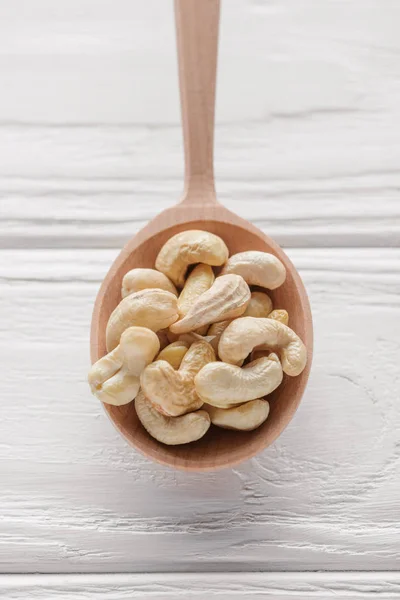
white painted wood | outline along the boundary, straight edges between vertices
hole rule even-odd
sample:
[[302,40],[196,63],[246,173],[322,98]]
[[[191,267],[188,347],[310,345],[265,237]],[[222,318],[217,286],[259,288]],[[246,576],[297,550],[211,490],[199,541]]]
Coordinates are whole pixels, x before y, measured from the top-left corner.
[[[179,110],[174,25],[171,3],[163,0],[99,0],[95,4],[90,0],[53,1],[49,0],[6,0],[0,6],[0,115],[3,122],[84,124],[119,123],[178,124]],[[372,121],[380,115],[399,112],[399,39],[397,25],[400,15],[400,5],[392,0],[354,0],[347,2],[308,0],[253,1],[249,0],[228,0],[222,10],[218,83],[218,122],[261,121],[323,115],[336,114]]]
[[[220,131],[217,152],[217,186],[220,199],[228,208],[253,221],[285,246],[400,246],[400,205],[398,201],[400,152],[397,132],[391,121],[372,123],[365,119],[344,116],[320,120],[298,119],[267,124],[226,127]],[[183,161],[180,128],[148,130],[144,127],[108,128],[0,128],[0,216],[0,247],[119,247],[152,217],[178,200],[181,194]]]
[[2,572],[104,572],[262,570],[360,570],[397,569],[399,564],[400,450],[399,360],[400,318],[400,249],[306,249],[289,251],[305,281],[311,297],[316,329],[316,353],[310,384],[297,416],[274,446],[255,459],[235,469],[209,474],[186,474],[155,465],[125,445],[109,423],[95,399],[90,396],[86,380],[88,364],[88,331],[93,300],[102,277],[117,252],[113,250],[17,250],[0,252],[1,376],[2,417],[0,423],[2,492],[0,496],[0,568]]
[[400,245],[399,163],[400,81],[399,3],[392,0],[269,0],[230,0],[223,4],[217,102],[216,171],[219,197],[227,207],[255,223],[286,246],[303,275],[312,300],[316,328],[316,358],[308,392],[294,422],[271,449],[236,470],[201,475],[177,473],[151,463],[124,445],[87,389],[88,331],[93,300],[101,279],[120,246],[150,218],[180,198],[183,169],[172,4],[161,0],[3,0],[0,6],[0,346],[2,415],[0,421],[0,573],[84,573],[204,570],[205,575],[0,576],[0,598],[150,598],[187,597],[189,588],[196,598],[357,598],[398,598],[399,574],[238,574],[234,571],[282,570],[359,570],[400,569],[399,327]]
[[164,573],[132,575],[115,574],[97,575],[16,575],[0,576],[0,596],[6,600],[69,600],[120,600],[141,599],[162,600],[187,598],[229,600],[236,598],[243,600],[257,599],[280,600],[326,600],[330,599],[379,600],[399,599],[400,591],[400,577],[398,573],[383,572],[369,573],[339,573],[255,573],[225,574],[221,573],[191,574],[184,573],[170,574]]
[[[285,246],[398,246],[400,242],[400,221],[398,197],[400,152],[398,129],[400,118],[400,39],[397,33],[400,5],[392,0],[355,0],[345,3],[329,0],[272,1],[229,0],[222,11],[216,142],[216,170],[219,196],[226,205],[246,217],[250,216]],[[120,245],[156,212],[178,200],[181,192],[183,164],[176,71],[175,45],[171,2],[159,0],[104,0],[36,1],[6,0],[0,6],[0,229],[0,247],[112,247]],[[244,83],[237,89],[237,77]]]

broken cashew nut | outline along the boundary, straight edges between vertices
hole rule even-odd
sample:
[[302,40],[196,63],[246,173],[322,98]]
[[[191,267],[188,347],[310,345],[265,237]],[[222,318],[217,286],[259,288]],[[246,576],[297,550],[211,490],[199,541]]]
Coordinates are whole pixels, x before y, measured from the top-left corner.
[[211,419],[211,423],[222,428],[229,429],[247,431],[251,431],[259,427],[268,417],[270,409],[269,402],[263,399],[256,399],[234,407],[225,409],[204,404],[203,409],[207,411]]
[[140,421],[149,434],[158,441],[168,445],[176,445],[189,443],[197,440],[204,436],[210,426],[210,415],[204,410],[193,412],[177,417],[169,417],[165,416],[156,410],[145,396],[141,389],[135,400],[135,407],[137,415]]
[[168,327],[178,319],[177,298],[170,292],[158,289],[146,289],[129,295],[122,300],[112,313],[109,319],[106,330],[106,344],[108,352],[113,350],[118,344],[122,334],[129,326],[140,326],[148,328],[155,332]]
[[154,269],[146,268],[134,268],[126,273],[122,281],[122,285],[121,294],[123,299],[130,294],[146,289],[160,289],[171,292],[176,296],[178,295],[176,288],[166,275]]
[[283,264],[278,258],[271,254],[265,252],[255,251],[246,251],[231,256],[222,270],[222,275],[234,273],[242,276],[249,285],[256,285],[272,290],[280,286],[284,283],[286,276],[286,270]]
[[224,331],[219,341],[218,352],[221,360],[234,365],[238,364],[248,356],[255,347],[257,350],[266,349],[280,352],[283,371],[290,376],[297,376],[304,370],[307,360],[307,352],[304,344],[294,331],[280,322],[269,318],[242,317],[232,322]]
[[233,274],[222,276],[217,278],[209,290],[203,293],[194,303],[186,315],[181,319],[170,326],[171,333],[186,333],[197,329],[200,327],[216,322],[234,318],[243,314],[250,300],[251,295],[249,287],[241,276]]
[[170,344],[163,349],[161,351],[157,356],[156,360],[163,360],[169,363],[175,370],[179,369],[182,361],[189,348],[189,344],[183,341],[177,341]]
[[256,291],[251,293],[251,298],[249,303],[245,311],[242,316],[263,317],[267,317],[271,312],[273,308],[273,304],[271,298],[265,293]]
[[196,393],[194,382],[195,375],[209,362],[215,361],[215,354],[210,344],[202,339],[192,344],[182,360],[179,370],[175,370],[168,362],[161,360],[154,362],[146,367],[141,376],[141,386],[145,395],[159,412],[167,416],[179,416],[188,412],[196,410],[202,406],[203,402]]
[[223,265],[227,261],[229,254],[227,246],[219,236],[202,230],[188,230],[177,234],[170,238],[164,245],[157,256],[155,265],[157,270],[163,273],[178,287],[184,286],[186,272],[189,265],[199,263],[215,266]]
[[138,327],[130,327],[122,334],[120,344],[111,352],[94,363],[89,372],[88,379],[92,393],[102,402],[118,406],[126,404],[133,400],[139,391],[140,382],[139,377],[144,368],[153,360],[160,347],[157,335],[149,329]]
[[282,368],[277,355],[272,353],[267,357],[261,358],[242,367],[221,362],[215,362],[205,365],[195,377],[195,388],[198,395],[205,403],[222,408],[226,408],[268,395],[278,387],[282,381],[283,375]]

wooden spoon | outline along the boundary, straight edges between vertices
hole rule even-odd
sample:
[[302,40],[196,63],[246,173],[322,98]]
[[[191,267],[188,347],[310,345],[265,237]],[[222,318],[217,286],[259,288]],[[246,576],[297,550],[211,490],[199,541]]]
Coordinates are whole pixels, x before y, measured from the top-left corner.
[[220,5],[219,0],[175,0],[175,6],[185,163],[185,181],[183,198],[177,205],[162,212],[137,234],[122,250],[104,279],[95,302],[91,331],[91,361],[95,362],[106,353],[105,336],[106,325],[111,313],[121,299],[121,284],[124,273],[135,267],[153,267],[160,248],[173,235],[185,229],[202,229],[218,234],[227,244],[231,254],[251,249],[274,253],[284,264],[288,273],[284,285],[270,293],[275,307],[286,309],[290,316],[290,325],[304,341],[308,350],[308,364],[302,374],[295,378],[285,377],[283,383],[269,398],[271,406],[270,416],[262,426],[253,432],[235,432],[212,427],[205,437],[198,441],[184,446],[164,446],[149,436],[138,420],[133,403],[119,407],[103,405],[118,430],[130,444],[158,462],[187,470],[201,471],[231,466],[253,456],[272,443],[288,424],[299,404],[307,382],[312,358],[312,319],[307,295],[299,275],[287,256],[275,242],[250,223],[224,208],[216,199],[213,168],[213,142],[218,32]]

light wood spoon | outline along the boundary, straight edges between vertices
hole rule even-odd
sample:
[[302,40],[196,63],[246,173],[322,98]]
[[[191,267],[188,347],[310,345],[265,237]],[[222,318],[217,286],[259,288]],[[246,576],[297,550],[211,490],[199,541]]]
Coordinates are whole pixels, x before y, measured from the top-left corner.
[[270,293],[275,307],[286,309],[290,316],[290,325],[304,341],[308,351],[308,365],[299,377],[291,378],[286,376],[282,384],[269,398],[271,406],[270,416],[262,426],[251,432],[235,432],[212,427],[202,440],[183,446],[165,446],[149,436],[138,420],[133,403],[119,407],[104,405],[109,416],[119,431],[129,443],[156,461],[178,468],[199,471],[231,466],[253,456],[272,443],[291,420],[300,402],[308,379],[312,355],[312,319],[307,295],[299,275],[287,256],[275,242],[250,223],[224,208],[216,199],[213,168],[213,147],[218,30],[220,6],[219,0],[175,0],[175,8],[185,162],[185,180],[183,198],[177,205],[162,212],[128,242],[113,264],[102,284],[95,302],[91,331],[91,361],[95,362],[106,353],[105,337],[106,325],[111,313],[121,299],[121,283],[124,273],[135,267],[153,267],[161,246],[173,235],[185,229],[203,229],[217,234],[226,242],[231,254],[251,249],[274,253],[284,264],[288,273],[284,285]]

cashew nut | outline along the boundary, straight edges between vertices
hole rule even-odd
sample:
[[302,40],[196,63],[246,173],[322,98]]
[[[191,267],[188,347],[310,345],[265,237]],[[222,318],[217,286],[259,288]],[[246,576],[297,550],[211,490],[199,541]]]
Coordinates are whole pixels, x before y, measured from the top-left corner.
[[251,293],[251,298],[249,303],[245,311],[242,316],[263,317],[267,317],[271,312],[273,308],[272,300],[267,294],[263,292],[256,291]]
[[141,385],[145,395],[159,412],[167,416],[178,416],[197,409],[201,407],[203,403],[196,393],[194,382],[195,375],[208,363],[215,360],[215,354],[209,343],[204,340],[200,340],[191,345],[184,357],[177,372],[169,363],[163,360],[154,362],[146,367],[141,376]]
[[285,282],[286,272],[284,265],[278,258],[271,254],[258,251],[246,251],[234,255],[230,257],[222,271],[221,275],[232,273],[241,275],[249,285],[257,285],[271,290],[277,288]]
[[155,268],[168,276],[176,286],[183,287],[187,268],[190,264],[202,263],[213,266],[218,266],[222,265],[227,261],[229,254],[228,248],[221,238],[211,233],[200,230],[187,230],[175,235],[168,240],[161,249],[156,259]]
[[90,369],[88,379],[92,393],[102,402],[118,406],[126,404],[134,399],[139,389],[140,383],[139,377],[143,369],[152,361],[159,350],[159,343],[157,335],[149,329],[138,327],[131,327],[124,331],[121,337],[120,344],[111,352],[97,361]]
[[[278,309],[272,311],[268,316],[268,318],[278,321],[284,324],[284,325],[288,325],[289,320],[289,316],[286,310],[282,309]],[[256,348],[251,352],[250,359],[251,361],[263,356],[267,356],[269,352],[269,348],[261,349]],[[211,342],[213,346],[214,348],[213,342]],[[250,316],[255,316],[254,314]]]
[[146,268],[134,268],[126,273],[122,281],[122,285],[121,294],[123,299],[130,294],[146,289],[161,289],[173,293],[176,297],[178,293],[172,282],[162,273],[154,269]]
[[243,314],[250,300],[251,295],[249,287],[241,276],[233,274],[222,276],[217,278],[209,290],[203,293],[194,303],[186,315],[180,320],[170,326],[170,330],[174,333],[183,333],[195,330],[204,325],[237,317]]
[[288,375],[293,376],[299,375],[305,367],[307,360],[307,353],[305,345],[293,330],[278,321],[268,318],[241,317],[232,322],[225,330],[220,339],[218,351],[220,357],[225,363],[237,364],[248,356],[254,348],[275,350],[280,352],[283,371]]
[[117,406],[125,405],[133,400],[136,396],[140,387],[140,381],[138,377],[131,375],[124,369],[120,369],[114,373],[111,370],[108,374],[108,379],[103,381],[96,375],[89,376],[89,382],[92,392],[101,402]]
[[195,301],[205,292],[211,287],[215,279],[214,273],[211,267],[205,264],[198,264],[193,270],[188,277],[181,293],[178,299],[178,309],[181,316],[186,315]]
[[203,407],[208,413],[213,424],[222,428],[247,431],[252,431],[261,425],[268,418],[270,407],[269,402],[263,399],[256,399],[234,407],[226,409],[204,404]]
[[182,361],[189,348],[189,344],[183,341],[177,341],[170,344],[163,349],[161,351],[157,356],[156,360],[163,360],[169,363],[175,370],[179,369]]
[[177,417],[168,417],[163,415],[154,408],[151,403],[145,396],[141,389],[135,400],[135,407],[138,418],[144,427],[151,436],[162,443],[169,445],[176,445],[188,443],[198,440],[206,433],[210,426],[210,418],[207,412],[203,410],[193,412]]
[[[288,326],[289,320],[289,316],[287,311],[283,309],[278,309],[274,310],[268,314],[268,318],[276,320],[282,323],[287,326]],[[250,315],[253,316],[257,316],[255,315]]]
[[122,300],[112,313],[109,319],[106,330],[106,344],[108,352],[112,350],[118,345],[121,336],[124,330],[133,325],[142,326],[155,331],[166,328],[176,321],[178,317],[177,298],[170,292],[158,289],[146,289],[129,295]]
[[204,366],[195,377],[195,388],[198,395],[204,402],[216,407],[225,408],[259,398],[269,394],[279,386],[283,377],[282,367],[276,354],[271,354],[267,357],[261,358],[248,364],[242,368],[238,366],[221,362],[213,362]]
[[160,349],[160,343],[157,334],[147,328],[138,326],[133,326],[125,330],[121,336],[119,347],[123,363],[131,375],[139,376],[147,365],[151,363]]

